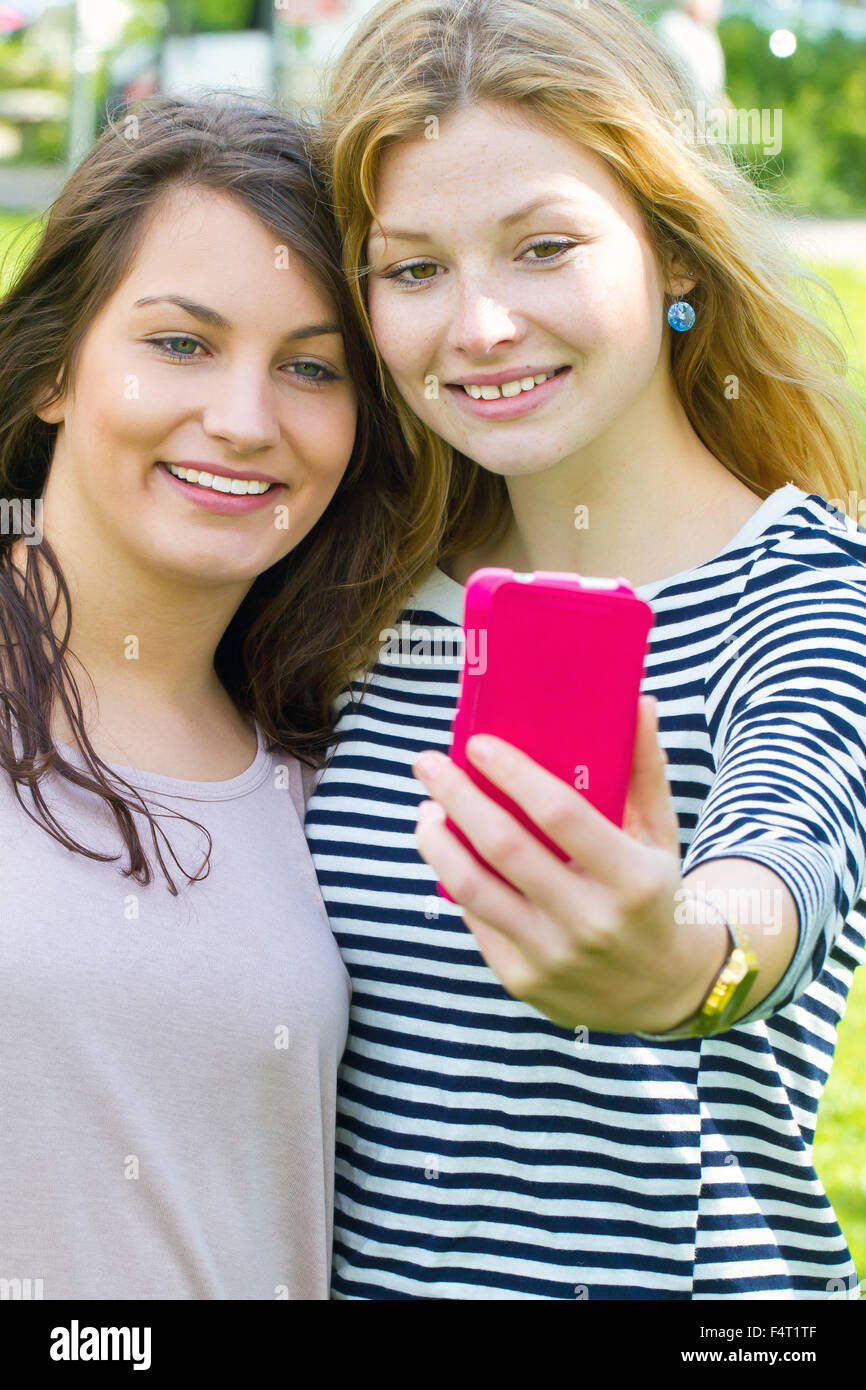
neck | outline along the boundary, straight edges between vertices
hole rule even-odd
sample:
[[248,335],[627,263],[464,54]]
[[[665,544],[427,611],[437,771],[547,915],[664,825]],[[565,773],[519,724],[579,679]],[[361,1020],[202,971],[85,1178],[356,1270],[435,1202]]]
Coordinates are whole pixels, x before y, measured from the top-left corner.
[[590,445],[539,472],[507,478],[512,517],[495,549],[497,558],[485,561],[524,571],[553,570],[576,572],[589,576],[624,577],[636,585],[652,582],[708,558],[727,542],[724,538],[717,546],[720,505],[730,515],[732,501],[748,505],[747,489],[705,448],[693,430],[671,382],[670,389],[647,392],[625,419],[615,420]]
[[[69,648],[83,668],[99,698],[99,707],[123,705],[133,720],[137,710],[189,708],[197,700],[204,710],[228,699],[212,666],[217,644],[250,585],[197,585],[160,572],[134,557],[91,521],[88,525],[71,498],[56,499],[47,488],[43,512],[44,533],[56,555],[70,594],[71,621]],[[23,570],[27,558],[22,541],[12,550],[17,566]],[[54,595],[54,579],[43,566],[43,580],[50,605]],[[80,685],[86,711],[95,716],[87,680]],[[67,617],[61,605],[54,620],[57,633],[62,632]]]

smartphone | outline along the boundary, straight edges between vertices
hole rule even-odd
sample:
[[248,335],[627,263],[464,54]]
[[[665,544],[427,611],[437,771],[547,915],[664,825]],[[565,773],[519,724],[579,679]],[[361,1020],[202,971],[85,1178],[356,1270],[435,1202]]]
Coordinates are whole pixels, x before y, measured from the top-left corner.
[[[638,705],[653,610],[624,579],[589,578],[566,572],[517,573],[508,569],[487,567],[473,572],[466,585],[464,620],[464,659],[459,699],[452,730],[451,757],[487,795],[501,805],[565,863],[569,857],[503,792],[492,783],[466,758],[466,741],[475,733],[491,733],[510,743],[584,795],[596,809],[621,828],[633,757]],[[475,850],[469,838],[447,817],[447,826],[489,871],[509,882]],[[454,902],[441,883],[437,885],[440,895]]]

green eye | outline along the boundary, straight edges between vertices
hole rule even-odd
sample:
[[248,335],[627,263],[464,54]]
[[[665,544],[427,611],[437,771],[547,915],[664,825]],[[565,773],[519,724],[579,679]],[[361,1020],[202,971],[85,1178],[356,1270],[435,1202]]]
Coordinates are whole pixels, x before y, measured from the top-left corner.
[[290,364],[290,373],[315,386],[321,386],[338,379],[337,373],[317,362],[309,360],[304,360]]
[[538,255],[536,258],[541,260],[550,259],[563,249],[568,243],[552,241],[545,241],[533,245],[528,250],[534,252],[541,252],[546,248],[552,251],[552,255]]
[[168,338],[155,340],[150,340],[153,346],[164,352],[169,356],[178,359],[186,359],[191,358],[200,344],[192,338],[183,336],[177,336]]
[[415,276],[412,272],[430,270],[435,276],[435,266],[431,263],[417,263],[407,267],[407,271],[414,279],[426,279],[432,277],[425,275]]
[[303,360],[292,364],[292,372],[311,384],[318,386],[337,379],[337,374],[321,364],[316,362]]

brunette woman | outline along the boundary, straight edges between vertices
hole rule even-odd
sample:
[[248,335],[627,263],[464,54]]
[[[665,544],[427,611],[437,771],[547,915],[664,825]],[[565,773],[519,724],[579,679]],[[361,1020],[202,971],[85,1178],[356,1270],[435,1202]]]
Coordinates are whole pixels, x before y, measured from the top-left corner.
[[371,355],[350,324],[337,238],[300,123],[268,105],[217,96],[197,104],[164,97],[133,105],[113,120],[54,202],[35,252],[0,304],[0,471],[5,529],[0,548],[0,950],[2,957],[0,1276],[35,1284],[44,1299],[326,1299],[331,1245],[335,1073],[345,1037],[349,985],[325,913],[301,827],[311,765],[332,736],[329,701],[377,638],[380,605],[413,567],[412,478],[376,409]]

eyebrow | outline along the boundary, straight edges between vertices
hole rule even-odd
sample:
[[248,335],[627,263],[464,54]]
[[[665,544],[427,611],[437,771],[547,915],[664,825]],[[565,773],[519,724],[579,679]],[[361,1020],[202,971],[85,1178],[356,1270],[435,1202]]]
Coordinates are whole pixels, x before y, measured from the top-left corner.
[[[147,296],[136,300],[133,306],[135,308],[161,303],[170,303],[210,326],[229,331],[232,327],[232,323],[216,310],[189,300],[180,295]],[[317,323],[310,323],[284,334],[282,341],[298,340],[327,335],[341,335],[340,325],[334,321],[324,321]]]
[[[562,204],[563,200],[561,196],[541,195],[501,219],[499,225],[503,227],[509,227],[521,221],[539,209],[557,204]],[[429,243],[434,239],[425,233],[409,229],[393,229],[389,231],[383,227],[380,231],[371,232],[370,239],[402,240]]]

